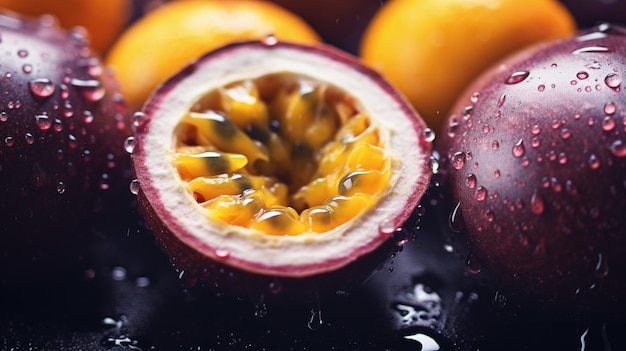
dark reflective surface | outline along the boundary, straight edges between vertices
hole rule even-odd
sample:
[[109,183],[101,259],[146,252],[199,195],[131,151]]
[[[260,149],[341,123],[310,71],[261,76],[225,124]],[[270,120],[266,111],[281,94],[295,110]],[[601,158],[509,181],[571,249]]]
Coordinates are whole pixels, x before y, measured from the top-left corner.
[[79,266],[48,282],[32,287],[2,287],[0,291],[0,350],[331,350],[622,350],[626,346],[620,334],[626,324],[619,322],[554,321],[547,317],[516,309],[501,296],[478,284],[460,259],[444,241],[434,220],[436,209],[426,205],[424,214],[415,226],[415,238],[404,245],[403,250],[389,259],[358,291],[320,299],[318,303],[284,307],[222,296],[190,284],[189,277],[173,268],[150,234],[140,223],[102,229],[97,228],[91,255]]

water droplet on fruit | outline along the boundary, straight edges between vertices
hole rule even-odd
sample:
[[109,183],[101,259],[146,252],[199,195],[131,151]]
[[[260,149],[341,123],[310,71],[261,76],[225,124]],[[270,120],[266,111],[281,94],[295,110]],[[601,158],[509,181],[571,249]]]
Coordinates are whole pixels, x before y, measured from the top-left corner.
[[17,53],[20,58],[24,58],[28,56],[28,51],[24,49],[19,49]]
[[22,67],[22,71],[27,74],[32,72],[32,65],[28,64],[24,64]]
[[621,79],[619,75],[615,73],[611,73],[606,76],[604,81],[607,86],[615,90],[619,90],[620,85],[621,83]]
[[530,202],[530,206],[531,212],[537,215],[539,215],[543,214],[545,207],[543,198],[541,194],[538,190],[535,190],[531,196]]
[[595,154],[591,154],[589,158],[588,163],[591,169],[595,169],[594,170],[599,168],[601,163],[597,156]]
[[13,137],[12,136],[9,136],[5,137],[4,141],[6,145],[10,147],[14,145],[14,141],[15,142]]
[[487,197],[488,193],[487,189],[483,186],[479,186],[476,190],[475,195],[475,199],[478,201],[484,201]]
[[623,141],[618,139],[611,144],[609,148],[611,152],[614,156],[620,157],[626,157],[626,145]]
[[55,91],[55,85],[50,79],[44,78],[40,78],[29,81],[28,85],[31,92],[36,98],[46,98],[51,96]]
[[467,175],[465,179],[465,184],[468,188],[472,189],[476,187],[477,183],[477,179],[475,174],[471,173]]
[[139,193],[140,189],[140,184],[138,180],[137,179],[133,179],[130,183],[129,188],[131,193],[135,195],[136,195]]
[[583,80],[588,78],[589,76],[589,74],[585,71],[581,71],[576,74],[576,75],[578,79]]
[[94,102],[101,100],[104,96],[106,92],[100,81],[92,79],[86,80],[79,79],[73,78],[75,79],[71,79],[70,84],[78,90],[79,90],[82,95],[85,99],[89,101]]
[[378,225],[379,233],[385,236],[388,236],[394,233],[397,229],[395,225],[391,219],[385,219]]
[[537,89],[539,92],[543,92],[545,90],[545,86],[544,84],[540,84],[537,88]]
[[611,52],[610,48],[601,46],[585,46],[587,47],[582,47],[572,51],[572,54],[595,53],[602,53]]
[[136,144],[135,142],[135,138],[132,136],[131,136],[124,140],[124,148],[127,153],[132,154],[134,150]]
[[480,97],[480,93],[479,92],[475,92],[471,95],[470,100],[473,103],[479,102],[478,101]]
[[513,156],[517,158],[521,158],[525,153],[525,149],[523,141],[523,139],[521,139],[513,146],[512,151]]
[[506,100],[506,94],[503,93],[499,98],[497,103],[497,107],[499,108],[502,107]]
[[435,132],[430,128],[425,128],[422,134],[423,137],[426,142],[432,142],[435,140],[436,136]]
[[613,119],[609,116],[605,116],[602,122],[602,127],[603,131],[607,132],[611,131],[615,128],[616,124],[615,120]]
[[92,112],[87,110],[85,110],[82,115],[83,121],[88,124],[93,122],[94,118],[94,116]]
[[560,132],[560,137],[563,139],[568,139],[571,135],[571,131],[569,129],[565,128],[562,128]]
[[140,112],[135,112],[132,117],[132,126],[137,130],[138,130],[144,127],[148,121],[148,117],[145,113],[138,111]]
[[49,117],[50,116],[44,115],[37,115],[35,116],[37,127],[41,130],[47,130],[52,126],[52,122]]
[[523,70],[525,71],[518,71],[514,72],[505,80],[505,84],[517,84],[521,82],[527,78],[531,72]]
[[616,104],[612,102],[608,102],[604,107],[604,112],[608,115],[614,115],[617,109]]
[[35,140],[34,136],[30,133],[26,133],[25,136],[25,140],[28,145],[32,145],[33,144]]
[[268,34],[261,42],[262,44],[266,46],[273,46],[277,44],[278,42],[278,38],[273,34]]
[[454,169],[458,170],[464,167],[466,160],[466,154],[463,152],[457,152],[452,155],[451,160],[451,164]]
[[215,253],[216,258],[221,259],[225,259],[229,257],[231,252],[226,249],[216,249],[214,253]]

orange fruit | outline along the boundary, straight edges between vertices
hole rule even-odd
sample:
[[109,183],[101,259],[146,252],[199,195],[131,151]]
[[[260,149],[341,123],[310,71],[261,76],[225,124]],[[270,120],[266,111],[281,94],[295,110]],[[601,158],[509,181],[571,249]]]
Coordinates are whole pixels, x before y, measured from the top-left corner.
[[360,55],[367,64],[378,70],[403,92],[433,130],[440,130],[454,101],[476,76],[502,58],[532,43],[565,37],[573,34],[577,28],[573,17],[563,5],[554,0],[399,0],[391,0],[384,5],[369,24],[361,41]]
[[132,12],[132,0],[0,0],[0,8],[32,17],[36,17],[44,15],[52,15],[56,17],[61,27],[68,29],[78,26],[84,27],[88,32],[92,47],[100,53],[105,52],[119,34],[128,23]]
[[254,0],[224,1],[216,0],[191,0],[169,2],[149,12],[125,31],[116,42],[107,55],[106,62],[115,72],[128,105],[134,109],[140,108],[151,92],[164,81],[191,61],[209,51],[235,41],[258,39],[273,35],[280,40],[304,43],[316,43],[320,41],[318,34],[302,19],[291,12],[270,2]]

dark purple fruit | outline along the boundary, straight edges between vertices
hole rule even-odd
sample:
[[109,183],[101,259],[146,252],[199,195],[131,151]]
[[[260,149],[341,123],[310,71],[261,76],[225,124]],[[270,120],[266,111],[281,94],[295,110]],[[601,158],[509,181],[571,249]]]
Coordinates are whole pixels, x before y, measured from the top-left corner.
[[445,188],[451,192],[451,228],[469,243],[473,265],[478,263],[504,293],[545,310],[561,309],[601,315],[624,311],[626,306],[626,158],[626,28],[604,24],[569,39],[536,46],[508,59],[482,76],[457,103],[439,147],[445,171]]
[[81,30],[64,32],[47,17],[37,20],[19,18],[4,12],[0,17],[0,265],[0,282],[27,279],[51,272],[82,255],[83,242],[91,230],[89,221],[113,207],[121,207],[119,202],[112,206],[120,197],[121,192],[128,193],[130,159],[124,149],[124,141],[131,133],[127,112],[121,96],[116,92],[113,79],[90,49],[88,41]]

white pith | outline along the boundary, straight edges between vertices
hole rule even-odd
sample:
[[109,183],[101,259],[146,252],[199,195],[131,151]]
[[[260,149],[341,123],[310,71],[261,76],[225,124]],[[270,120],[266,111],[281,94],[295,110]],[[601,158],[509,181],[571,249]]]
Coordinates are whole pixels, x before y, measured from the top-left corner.
[[[379,226],[384,222],[390,221],[398,228],[416,204],[416,192],[424,190],[429,177],[424,177],[429,155],[423,150],[422,122],[416,123],[403,101],[388,91],[369,75],[355,69],[346,62],[331,59],[327,56],[286,46],[267,47],[242,45],[230,48],[213,54],[210,59],[200,60],[195,71],[179,80],[167,92],[163,89],[151,111],[151,121],[144,132],[138,132],[136,153],[137,175],[142,191],[167,228],[182,241],[200,251],[207,256],[244,269],[263,274],[286,276],[308,276],[336,269],[375,249],[388,239],[389,233],[380,233]],[[180,120],[196,101],[205,94],[229,83],[281,72],[298,74],[324,81],[352,94],[370,117],[372,123],[378,128],[382,142],[393,160],[388,193],[380,198],[375,206],[353,220],[326,233],[306,233],[294,236],[281,236],[264,234],[253,230],[210,221],[202,213],[197,202],[184,186],[173,164],[174,148],[174,129]]]

